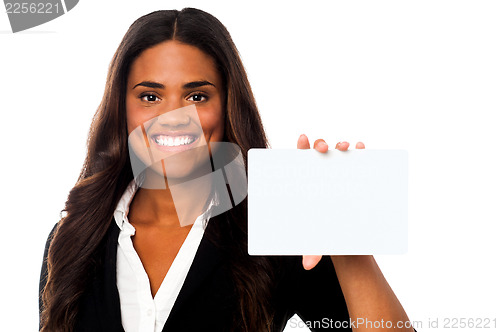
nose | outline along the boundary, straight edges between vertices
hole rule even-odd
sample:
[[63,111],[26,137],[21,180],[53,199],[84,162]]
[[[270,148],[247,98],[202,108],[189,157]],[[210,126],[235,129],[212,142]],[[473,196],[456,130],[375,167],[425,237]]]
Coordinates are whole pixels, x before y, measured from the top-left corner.
[[161,125],[175,127],[181,126],[180,127],[189,125],[191,119],[186,107],[175,105],[179,107],[171,107],[169,111],[164,112],[157,117],[158,123]]

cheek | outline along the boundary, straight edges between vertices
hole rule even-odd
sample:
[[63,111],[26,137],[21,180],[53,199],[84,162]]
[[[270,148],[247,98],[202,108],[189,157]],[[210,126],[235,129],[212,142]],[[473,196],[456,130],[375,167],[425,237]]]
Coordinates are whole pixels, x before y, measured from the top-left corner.
[[135,113],[132,106],[130,104],[127,97],[126,102],[126,117],[128,133],[130,134],[132,132],[135,127]]
[[208,112],[204,112],[199,115],[202,128],[206,136],[214,138],[222,138],[224,130],[224,125],[223,112],[219,110],[216,111]]

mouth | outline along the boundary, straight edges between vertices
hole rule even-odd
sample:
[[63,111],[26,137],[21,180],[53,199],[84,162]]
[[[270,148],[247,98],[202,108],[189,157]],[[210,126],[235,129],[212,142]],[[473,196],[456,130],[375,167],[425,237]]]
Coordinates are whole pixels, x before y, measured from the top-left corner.
[[172,151],[183,150],[191,148],[198,140],[199,136],[195,134],[189,133],[158,133],[150,136],[154,144],[161,150],[167,150]]

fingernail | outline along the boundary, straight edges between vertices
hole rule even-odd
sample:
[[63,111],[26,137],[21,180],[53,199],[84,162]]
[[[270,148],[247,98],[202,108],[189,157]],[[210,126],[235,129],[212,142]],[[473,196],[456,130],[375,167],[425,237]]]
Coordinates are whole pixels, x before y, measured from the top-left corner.
[[325,142],[321,141],[319,142],[318,142],[317,146],[321,148],[323,147],[327,147],[327,144]]

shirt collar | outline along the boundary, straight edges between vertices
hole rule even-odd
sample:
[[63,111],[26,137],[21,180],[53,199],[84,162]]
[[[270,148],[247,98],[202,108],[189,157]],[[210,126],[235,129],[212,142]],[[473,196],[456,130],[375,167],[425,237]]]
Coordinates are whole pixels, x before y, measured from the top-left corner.
[[129,184],[118,203],[115,210],[114,215],[115,220],[120,230],[123,230],[123,225],[125,220],[125,216],[128,215],[129,206],[139,186],[134,178]]
[[[139,187],[138,181],[134,178],[129,184],[127,188],[120,199],[115,209],[114,214],[114,218],[119,228],[123,231],[124,226],[125,218],[128,214],[129,208],[132,200]],[[195,221],[201,220],[205,220],[211,218],[214,208],[219,205],[220,201],[219,200],[218,193],[215,191],[206,210]],[[195,222],[197,225],[199,223]]]

